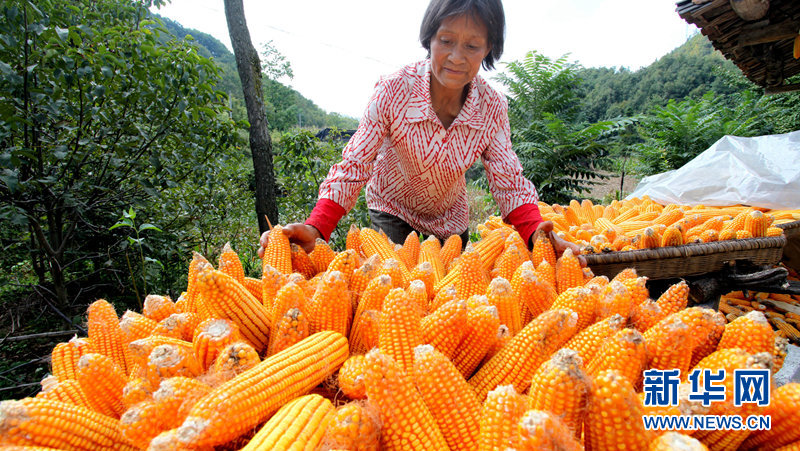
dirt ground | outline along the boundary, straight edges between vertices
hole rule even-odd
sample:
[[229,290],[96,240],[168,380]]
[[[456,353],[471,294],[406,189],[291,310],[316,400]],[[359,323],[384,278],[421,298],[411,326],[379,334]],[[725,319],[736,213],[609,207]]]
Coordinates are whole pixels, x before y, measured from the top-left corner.
[[[588,197],[593,199],[597,199],[603,201],[606,196],[613,194],[620,190],[620,185],[621,177],[617,174],[608,174],[609,178],[600,182],[591,189],[589,193],[586,193],[584,197]],[[634,190],[639,182],[639,178],[626,174],[622,191],[623,191],[621,198],[628,194]]]

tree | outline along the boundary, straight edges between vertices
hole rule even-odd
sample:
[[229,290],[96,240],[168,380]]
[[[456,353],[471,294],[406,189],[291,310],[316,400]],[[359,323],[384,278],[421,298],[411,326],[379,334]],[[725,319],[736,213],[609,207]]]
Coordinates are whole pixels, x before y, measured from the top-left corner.
[[245,18],[242,0],[224,0],[225,12],[232,44],[244,95],[249,123],[249,138],[255,176],[256,210],[260,232],[268,231],[267,215],[273,224],[278,224],[278,214],[272,156],[272,146],[266,114],[261,81],[261,66],[258,54],[251,41]]
[[38,0],[14,2],[0,9],[0,202],[0,218],[28,248],[31,264],[39,283],[61,306],[69,305],[69,283],[75,283],[79,294],[114,267],[121,250],[115,245],[126,238],[108,230],[124,210],[154,205],[163,193],[180,186],[199,173],[213,180],[217,158],[232,154],[236,140],[233,123],[227,118],[225,96],[213,88],[219,77],[217,67],[184,41],[160,41],[164,31],[160,24],[149,19],[149,1]]

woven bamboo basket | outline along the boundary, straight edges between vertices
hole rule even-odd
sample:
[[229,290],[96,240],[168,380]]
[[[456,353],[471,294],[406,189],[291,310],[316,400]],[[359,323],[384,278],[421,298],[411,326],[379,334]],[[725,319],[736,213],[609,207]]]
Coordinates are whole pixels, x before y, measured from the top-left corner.
[[653,280],[700,275],[721,270],[728,263],[734,261],[747,261],[755,265],[773,265],[780,262],[786,240],[786,236],[736,240],[728,240],[709,243],[701,243],[650,249],[585,255],[588,265],[595,275],[604,275],[611,278],[626,268],[635,268],[639,276],[645,276]]
[[775,225],[784,230],[784,235],[786,236],[787,240],[790,239],[796,235],[800,234],[800,220],[796,221]]

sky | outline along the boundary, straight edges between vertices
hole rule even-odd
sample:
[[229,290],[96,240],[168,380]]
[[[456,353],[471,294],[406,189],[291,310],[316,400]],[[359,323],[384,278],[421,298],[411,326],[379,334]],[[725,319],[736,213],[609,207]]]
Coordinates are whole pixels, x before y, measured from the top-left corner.
[[[326,111],[360,118],[378,79],[427,56],[418,39],[419,27],[429,0],[386,1],[382,0],[294,0],[288,1],[244,0],[245,16],[253,44],[260,51],[268,40],[290,62],[294,75],[292,80],[281,80]],[[494,86],[502,91],[502,86],[493,79],[507,62],[522,59],[528,51],[534,50],[554,60],[568,53],[568,59],[585,67],[622,67],[634,70],[647,66],[684,43],[698,29],[678,17],[674,0],[563,0],[555,1],[503,0],[506,22],[505,51],[494,71],[480,73]],[[231,49],[224,9],[223,0],[173,0],[153,12],[213,36]]]

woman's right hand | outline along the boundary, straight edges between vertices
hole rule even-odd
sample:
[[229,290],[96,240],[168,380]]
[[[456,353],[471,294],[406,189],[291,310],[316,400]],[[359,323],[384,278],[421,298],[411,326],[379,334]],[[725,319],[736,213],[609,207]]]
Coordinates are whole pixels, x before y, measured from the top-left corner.
[[[290,243],[298,244],[302,248],[308,253],[314,250],[315,244],[317,238],[323,238],[321,234],[315,227],[300,223],[293,223],[282,226],[283,233],[289,238]],[[258,252],[259,257],[263,258],[264,252],[269,240],[269,235],[270,231],[266,231],[261,235]]]

